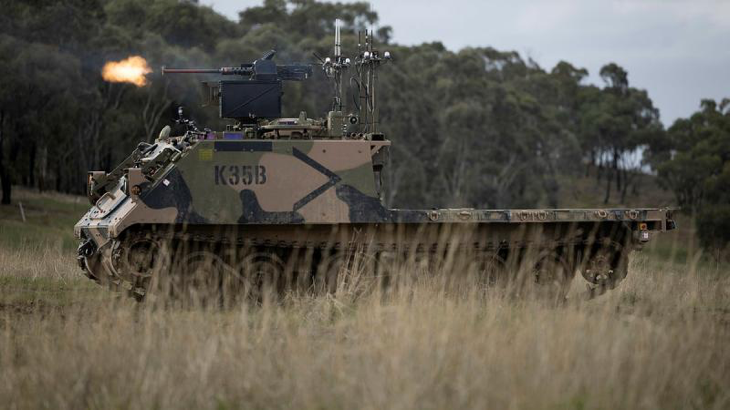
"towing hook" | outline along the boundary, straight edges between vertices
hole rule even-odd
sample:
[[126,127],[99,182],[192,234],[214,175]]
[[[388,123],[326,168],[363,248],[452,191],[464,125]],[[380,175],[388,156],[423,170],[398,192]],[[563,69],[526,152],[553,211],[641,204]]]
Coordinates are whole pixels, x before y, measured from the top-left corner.
[[82,243],[78,248],[77,253],[78,251],[77,262],[83,271],[87,270],[85,262],[87,258],[92,256],[96,252],[96,247],[94,243],[91,239],[88,239]]
[[95,253],[96,249],[94,242],[90,239],[88,239],[82,243],[78,248],[78,255],[82,257],[89,257],[93,255]]

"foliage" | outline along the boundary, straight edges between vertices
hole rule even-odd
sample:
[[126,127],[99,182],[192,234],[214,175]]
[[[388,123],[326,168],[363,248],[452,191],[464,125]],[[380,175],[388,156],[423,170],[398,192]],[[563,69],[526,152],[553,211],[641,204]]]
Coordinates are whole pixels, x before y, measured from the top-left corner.
[[704,248],[719,256],[724,248],[730,243],[730,99],[724,99],[719,104],[712,100],[702,100],[700,110],[687,119],[678,119],[668,130],[666,139],[655,141],[651,148],[651,156],[657,164],[660,182],[674,193],[677,202],[685,212],[696,216],[699,239]]
[[[208,7],[174,0],[35,0],[30,2],[0,1],[0,50],[7,58],[0,60],[0,84],[5,92],[0,97],[0,177],[3,183],[3,201],[10,202],[10,183],[82,194],[87,170],[113,168],[139,141],[152,139],[173,117],[174,108],[181,104],[198,123],[214,129],[224,125],[213,108],[201,108],[200,78],[149,75],[150,86],[104,83],[99,75],[104,62],[142,54],[154,68],[164,65],[230,65],[250,61],[274,47],[279,61],[315,62],[312,54],[331,55],[334,19],[344,20],[343,49],[355,50],[359,31],[378,25],[378,15],[365,3],[323,3],[312,0],[269,0],[240,12],[239,23],[228,20]],[[639,147],[665,140],[659,116],[646,92],[629,86],[627,71],[615,64],[608,64],[600,71],[607,84],[602,88],[584,83],[589,72],[562,61],[550,71],[512,51],[501,51],[486,47],[449,51],[440,43],[405,46],[390,43],[391,27],[377,29],[376,42],[393,53],[396,61],[383,69],[379,81],[380,128],[394,143],[387,181],[387,203],[399,207],[459,206],[498,207],[561,206],[559,178],[597,168],[596,179],[605,181],[604,203],[624,202],[640,179],[632,161]],[[303,110],[316,118],[330,107],[331,87],[319,72],[308,82],[285,85],[284,112],[295,117]]]

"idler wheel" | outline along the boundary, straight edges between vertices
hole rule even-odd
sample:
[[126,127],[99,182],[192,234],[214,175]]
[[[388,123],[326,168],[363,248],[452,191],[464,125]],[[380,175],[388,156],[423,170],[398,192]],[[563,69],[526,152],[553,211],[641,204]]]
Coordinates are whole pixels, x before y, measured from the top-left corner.
[[628,270],[628,257],[619,244],[612,242],[603,245],[595,249],[593,253],[589,255],[581,271],[582,276],[590,283],[602,285],[605,284],[613,287],[626,277]]
[[614,288],[627,276],[629,263],[628,254],[621,245],[615,242],[609,242],[594,248],[593,252],[587,256],[581,268],[581,274],[590,284],[588,287],[588,299],[599,296],[609,290]]

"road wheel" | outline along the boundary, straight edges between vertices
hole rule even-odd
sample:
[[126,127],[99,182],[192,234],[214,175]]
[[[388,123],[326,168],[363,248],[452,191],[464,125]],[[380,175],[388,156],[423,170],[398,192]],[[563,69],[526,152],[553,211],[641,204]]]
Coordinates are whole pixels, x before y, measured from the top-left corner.
[[235,275],[235,271],[219,257],[210,251],[205,250],[194,252],[187,255],[166,274],[163,274],[160,282],[163,293],[177,303],[196,306],[217,307],[226,302],[226,298],[230,296],[225,287],[230,285],[231,275]]
[[496,254],[492,253],[483,253],[474,257],[468,268],[469,275],[475,279],[477,285],[488,287],[503,287],[507,284],[508,274],[505,261]]
[[565,299],[573,276],[573,271],[563,256],[556,251],[552,250],[543,252],[536,258],[529,268],[528,277],[534,285],[536,295],[556,301],[561,301]]
[[284,272],[285,266],[279,257],[275,253],[261,252],[256,252],[245,257],[236,270],[240,273],[243,280],[244,287],[243,292],[250,300],[261,302],[267,297],[273,297],[283,292],[285,284]]
[[321,260],[316,270],[315,281],[317,291],[322,291],[333,294],[338,293],[359,294],[375,285],[376,281],[380,280],[383,268],[376,257],[365,252],[350,251],[346,252],[337,251],[330,254]]

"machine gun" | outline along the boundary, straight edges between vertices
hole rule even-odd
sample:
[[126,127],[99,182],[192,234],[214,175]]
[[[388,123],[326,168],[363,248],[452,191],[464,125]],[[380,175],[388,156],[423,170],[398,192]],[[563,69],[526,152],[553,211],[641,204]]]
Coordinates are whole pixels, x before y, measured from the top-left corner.
[[243,78],[234,80],[222,80],[215,82],[205,82],[209,89],[211,101],[217,101],[220,108],[219,113],[221,118],[234,119],[242,123],[255,124],[258,119],[272,119],[281,117],[282,81],[302,81],[312,75],[312,66],[307,64],[299,64],[277,65],[272,59],[277,51],[271,50],[262,57],[249,64],[243,64],[237,67],[205,68],[162,68],[162,74],[206,74],[235,75]]

